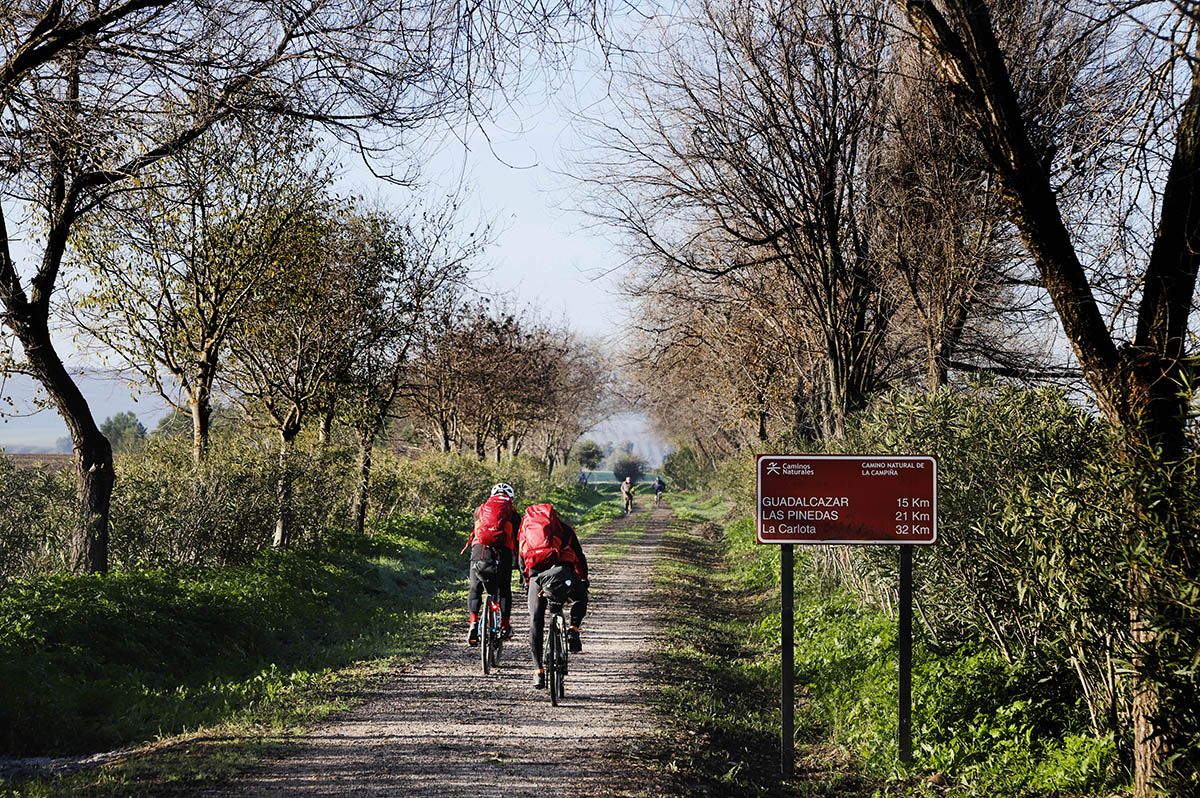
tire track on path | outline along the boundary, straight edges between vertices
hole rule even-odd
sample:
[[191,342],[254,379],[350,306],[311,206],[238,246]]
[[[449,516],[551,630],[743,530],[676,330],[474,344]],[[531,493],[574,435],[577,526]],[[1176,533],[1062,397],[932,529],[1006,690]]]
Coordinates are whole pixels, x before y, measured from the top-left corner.
[[[655,728],[646,700],[651,687],[651,659],[661,613],[653,600],[652,575],[671,513],[665,509],[650,509],[613,521],[583,542],[591,563],[592,599],[584,626],[584,652],[573,656],[564,700],[554,709],[544,690],[533,690],[523,591],[514,591],[513,639],[505,648],[501,667],[486,678],[480,673],[478,650],[465,646],[458,627],[420,663],[368,688],[373,692],[362,705],[305,735],[297,748],[278,760],[260,765],[208,796],[425,796],[445,798],[491,794],[506,796],[637,796],[655,792],[651,772],[628,754]],[[597,556],[624,528],[647,521],[645,532],[614,558]]]

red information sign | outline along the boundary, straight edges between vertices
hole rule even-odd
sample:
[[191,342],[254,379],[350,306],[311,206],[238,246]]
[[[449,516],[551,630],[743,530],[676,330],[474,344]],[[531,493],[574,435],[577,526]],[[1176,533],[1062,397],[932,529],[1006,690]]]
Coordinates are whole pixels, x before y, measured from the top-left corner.
[[932,544],[937,538],[936,459],[928,456],[759,455],[757,460],[758,508],[757,540],[761,543]]

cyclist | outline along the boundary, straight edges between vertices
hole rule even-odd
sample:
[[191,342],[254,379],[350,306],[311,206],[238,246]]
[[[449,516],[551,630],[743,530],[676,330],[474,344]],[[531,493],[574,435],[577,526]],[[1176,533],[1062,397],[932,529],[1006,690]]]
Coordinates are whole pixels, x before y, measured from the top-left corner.
[[624,513],[629,514],[632,509],[633,496],[634,486],[630,477],[626,476],[620,486],[620,490],[623,498]]
[[576,653],[583,649],[579,631],[586,612],[588,589],[587,561],[575,529],[561,520],[551,504],[540,504],[527,507],[519,531],[519,566],[528,585],[528,607],[530,615],[530,646],[536,668],[534,688],[545,689],[546,682],[542,659],[546,609],[549,602],[538,581],[550,586],[546,579],[557,580],[563,585],[568,598],[572,600],[567,638],[569,650]]
[[664,481],[660,475],[655,477],[653,484],[653,488],[655,495],[655,502],[656,506],[660,505],[662,496],[666,486]]
[[469,617],[468,646],[478,646],[478,619],[486,582],[496,587],[501,609],[501,634],[504,639],[511,639],[510,617],[512,602],[511,584],[516,544],[516,532],[521,526],[521,516],[513,508],[514,488],[506,483],[498,483],[491,488],[489,498],[475,510],[473,531],[464,548],[471,547],[468,604]]

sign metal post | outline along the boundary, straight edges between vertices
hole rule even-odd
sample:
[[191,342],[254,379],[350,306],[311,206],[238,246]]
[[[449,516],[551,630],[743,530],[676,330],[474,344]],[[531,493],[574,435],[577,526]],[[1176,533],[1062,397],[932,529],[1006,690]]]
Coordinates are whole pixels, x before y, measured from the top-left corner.
[[900,546],[899,611],[899,707],[898,729],[899,757],[901,762],[908,763],[912,761],[911,708],[912,627],[912,548],[908,546]]
[[794,618],[793,575],[793,544],[783,544],[781,554],[781,637],[782,651],[781,708],[782,712],[781,737],[781,771],[786,777],[794,773]]
[[781,770],[786,777],[794,771],[794,636],[793,573],[795,544],[898,544],[900,561],[899,608],[899,654],[898,737],[900,761],[912,761],[911,708],[912,620],[912,545],[932,545],[937,539],[937,460],[928,456],[860,455],[759,455],[757,465],[758,502],[756,535],[758,543],[781,544],[781,636],[782,656],[781,701]]

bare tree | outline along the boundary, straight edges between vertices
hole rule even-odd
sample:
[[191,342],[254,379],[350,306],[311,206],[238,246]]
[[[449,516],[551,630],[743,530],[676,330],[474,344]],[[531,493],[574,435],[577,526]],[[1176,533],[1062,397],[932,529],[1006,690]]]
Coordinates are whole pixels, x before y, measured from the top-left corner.
[[508,446],[511,456],[521,451],[521,438],[534,438],[538,444],[538,454],[550,475],[559,464],[567,461],[575,444],[583,433],[595,426],[611,413],[611,404],[608,400],[612,376],[610,365],[598,347],[586,343],[566,329],[550,329],[552,345],[543,350],[543,367],[536,374],[538,391],[543,397],[542,407],[519,438],[515,431],[508,434]]
[[875,201],[889,211],[879,216],[876,247],[885,277],[897,297],[897,313],[891,325],[890,340],[898,349],[919,348],[908,356],[923,363],[924,382],[930,390],[947,384],[953,369],[1021,376],[1031,381],[1063,373],[1050,367],[1015,331],[1037,325],[1045,316],[1020,285],[1024,263],[994,187],[994,180],[980,147],[946,91],[938,91],[929,79],[934,68],[915,46],[896,46],[888,126],[881,163],[881,179]]
[[[1130,461],[1143,464],[1147,478],[1181,460],[1188,453],[1187,421],[1191,375],[1187,338],[1200,256],[1200,61],[1178,58],[1179,52],[1194,52],[1196,19],[1177,17],[1169,5],[1078,3],[1010,4],[967,0],[897,0],[921,43],[936,58],[942,76],[973,127],[999,182],[1005,206],[1033,260],[1100,409],[1128,437]],[[1173,501],[1153,501],[1134,495],[1130,507],[1143,524],[1167,530],[1165,547],[1130,569],[1131,633],[1135,643],[1133,717],[1136,796],[1152,796],[1168,773],[1170,720],[1156,672],[1157,635],[1152,620],[1162,609],[1150,573],[1165,563],[1187,561],[1183,553],[1192,535],[1191,520],[1178,515]],[[1054,123],[1031,112],[1027,99],[1029,61],[1014,58],[1013,41],[1021,35],[1034,38],[1043,52],[1084,65],[1061,84],[1070,99],[1085,97],[1092,103],[1062,103],[1081,112],[1102,108],[1109,127],[1094,143],[1062,140]],[[1088,251],[1093,239],[1088,223],[1072,215],[1072,195],[1058,186],[1064,174],[1084,182],[1084,198],[1101,197],[1126,213],[1113,240],[1134,242],[1148,232],[1143,220],[1152,220],[1153,229],[1138,268],[1115,272],[1102,252]],[[1131,64],[1148,93],[1135,92],[1136,84],[1113,87],[1110,75],[1127,75]],[[1112,160],[1113,151],[1124,154],[1124,164]]]
[[416,379],[408,403],[412,414],[429,423],[435,445],[443,451],[471,451],[481,460],[493,454],[497,461],[520,454],[529,440],[535,441],[548,470],[566,455],[577,438],[604,415],[604,389],[609,383],[608,367],[601,355],[570,333],[537,320],[529,310],[513,311],[487,300],[461,304],[443,316],[438,335],[427,342],[415,364]]
[[455,222],[456,207],[450,203],[441,208],[405,216],[382,210],[360,212],[351,222],[353,241],[346,255],[361,262],[360,268],[369,290],[362,292],[365,303],[354,314],[344,370],[337,386],[342,416],[354,432],[359,449],[355,498],[352,507],[352,523],[357,534],[364,532],[374,444],[385,427],[395,416],[401,399],[412,392],[413,361],[431,327],[430,321],[455,306],[460,284],[467,274],[469,264],[486,243],[486,231],[478,230],[459,235]]
[[668,273],[642,281],[634,288],[639,301],[638,339],[629,354],[632,372],[642,392],[641,400],[666,438],[699,446],[707,455],[727,454],[766,440],[790,435],[807,440],[816,434],[811,410],[815,403],[810,388],[817,363],[807,343],[805,316],[789,300],[791,292],[787,278],[757,270],[741,270],[719,278],[690,274]]
[[889,59],[887,27],[873,3],[820,0],[812,3],[764,2],[728,5],[703,1],[695,18],[666,33],[662,57],[633,63],[627,80],[638,101],[625,111],[628,124],[602,126],[598,144],[606,155],[590,169],[599,217],[626,231],[635,248],[633,257],[667,268],[721,277],[742,270],[761,270],[787,279],[795,291],[793,301],[807,313],[808,337],[796,345],[821,349],[820,371],[812,373],[823,431],[840,431],[847,413],[861,406],[880,381],[877,359],[892,310],[873,248],[878,209],[870,200],[881,154],[887,93],[884,68]]
[[337,378],[361,308],[370,305],[369,293],[377,289],[366,262],[355,257],[355,234],[347,229],[338,202],[331,199],[321,208],[293,221],[286,236],[278,242],[275,263],[267,278],[259,282],[246,313],[239,315],[229,336],[229,358],[221,380],[251,419],[265,415],[279,436],[279,467],[276,526],[273,545],[286,548],[294,538],[291,523],[292,454],[296,438],[317,399],[327,393],[331,382]]

